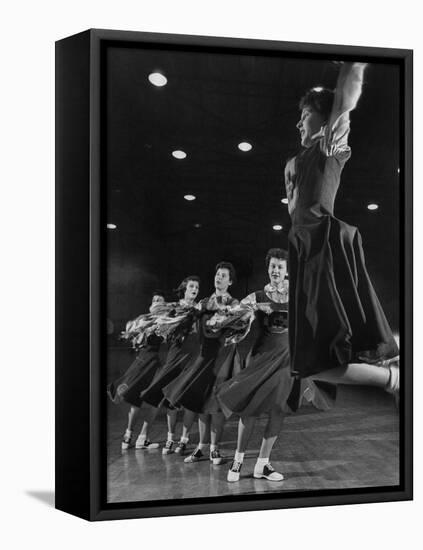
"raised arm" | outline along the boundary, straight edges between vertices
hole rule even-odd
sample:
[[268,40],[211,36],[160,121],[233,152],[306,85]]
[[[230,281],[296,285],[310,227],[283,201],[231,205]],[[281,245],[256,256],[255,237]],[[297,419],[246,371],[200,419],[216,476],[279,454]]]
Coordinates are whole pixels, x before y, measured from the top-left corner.
[[333,125],[341,115],[349,112],[355,108],[360,97],[362,90],[364,71],[367,64],[363,63],[342,63],[336,86],[333,108],[329,120],[329,128]]
[[342,63],[336,86],[332,110],[326,125],[314,137],[321,140],[320,143],[321,150],[325,155],[337,158],[338,160],[346,162],[349,157],[351,152],[348,143],[348,139],[350,128],[349,112],[356,107],[362,91],[363,77],[366,64],[362,63]]

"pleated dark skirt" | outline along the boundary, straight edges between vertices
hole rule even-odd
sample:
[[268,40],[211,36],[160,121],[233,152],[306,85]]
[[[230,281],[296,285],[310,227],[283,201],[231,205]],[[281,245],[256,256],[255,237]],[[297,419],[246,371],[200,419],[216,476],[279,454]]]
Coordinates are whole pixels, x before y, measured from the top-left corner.
[[289,274],[290,278],[289,315],[289,335],[292,372],[302,378],[333,368],[353,362],[373,362],[398,355],[398,349],[390,328],[366,269],[361,237],[358,229],[329,215],[313,218],[309,223],[293,225],[289,235]]
[[123,400],[136,407],[140,407],[142,401],[141,394],[151,383],[155,375],[161,366],[158,350],[141,349],[136,359],[122,376],[108,386],[108,395],[114,403],[119,403]]
[[286,412],[290,412],[296,409],[299,388],[298,382],[291,376],[289,355],[288,334],[286,332],[281,334],[270,334],[265,336],[257,347],[253,348],[246,361],[246,367],[239,373],[231,379],[224,383],[218,388],[217,397],[223,411],[227,417],[234,413],[240,416],[249,416],[256,417],[271,410],[277,404]]
[[179,376],[163,389],[163,393],[166,398],[173,406],[185,408],[194,412],[211,414],[223,411],[216,398],[217,387],[241,370],[241,364],[235,345],[224,346],[217,340],[210,340],[203,344],[200,354],[189,364],[185,368]]
[[163,368],[159,370],[149,386],[142,394],[142,400],[155,407],[164,406],[172,408],[169,402],[164,396],[163,389],[181,374],[185,366],[198,356],[200,348],[198,334],[192,333],[187,336],[182,343],[176,342],[171,345]]

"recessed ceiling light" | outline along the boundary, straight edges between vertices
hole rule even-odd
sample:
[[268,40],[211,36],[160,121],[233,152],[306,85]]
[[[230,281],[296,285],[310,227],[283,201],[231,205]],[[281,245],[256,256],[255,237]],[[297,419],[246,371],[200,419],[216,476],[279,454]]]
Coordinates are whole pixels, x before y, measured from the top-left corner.
[[112,223],[108,223],[107,226],[108,229],[117,229],[117,226],[116,225]]
[[238,147],[241,151],[246,152],[250,151],[252,149],[252,145],[250,143],[246,142],[242,142],[238,144]]
[[167,84],[167,79],[163,74],[156,72],[152,73],[148,76],[148,81],[149,79],[150,83],[158,87],[161,87]]
[[400,168],[397,169],[398,175],[400,172]]
[[288,204],[288,199],[286,198],[282,198],[281,201],[283,204]]
[[277,225],[273,225],[273,230],[277,231],[281,231],[283,228],[283,226],[281,225],[275,224]]
[[319,87],[317,87],[312,88],[312,90],[316,92],[320,92],[323,91],[323,87],[317,86]]
[[370,210],[376,210],[380,207],[376,204],[368,204],[367,207]]
[[182,159],[186,158],[187,154],[184,151],[180,150],[176,150],[172,152],[172,156],[177,159]]
[[197,223],[193,225],[195,226],[194,227],[198,229],[199,228],[201,227],[201,224]]
[[184,195],[184,199],[188,201],[192,201],[196,199],[197,198],[193,195],[187,194],[188,195]]

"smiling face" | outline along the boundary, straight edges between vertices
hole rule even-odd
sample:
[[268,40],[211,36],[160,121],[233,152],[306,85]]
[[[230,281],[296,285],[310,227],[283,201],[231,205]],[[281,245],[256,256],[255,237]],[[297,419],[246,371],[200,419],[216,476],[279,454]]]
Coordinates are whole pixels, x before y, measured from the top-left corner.
[[199,282],[194,280],[188,280],[186,286],[185,290],[184,299],[187,301],[194,301],[197,296],[198,296],[199,290]]
[[301,116],[300,119],[296,125],[300,133],[301,143],[302,146],[307,148],[311,146],[314,142],[312,136],[319,132],[321,128],[326,122],[325,118],[320,113],[309,106],[305,105],[301,112]]
[[284,259],[276,258],[272,257],[269,262],[268,269],[268,273],[271,284],[278,286],[283,282],[286,276],[287,272],[287,261]]
[[219,268],[216,272],[214,282],[216,291],[225,292],[226,292],[229,287],[232,283],[232,281],[230,277],[230,273],[229,269],[225,268]]

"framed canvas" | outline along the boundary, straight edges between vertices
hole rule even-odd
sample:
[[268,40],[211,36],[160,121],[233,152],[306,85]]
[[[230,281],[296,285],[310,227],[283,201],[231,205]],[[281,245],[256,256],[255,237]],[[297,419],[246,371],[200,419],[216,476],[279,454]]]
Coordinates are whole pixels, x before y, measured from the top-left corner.
[[407,50],[97,30],[90,30],[56,42],[56,508],[87,519],[98,520],[405,500],[412,499],[412,52]]

